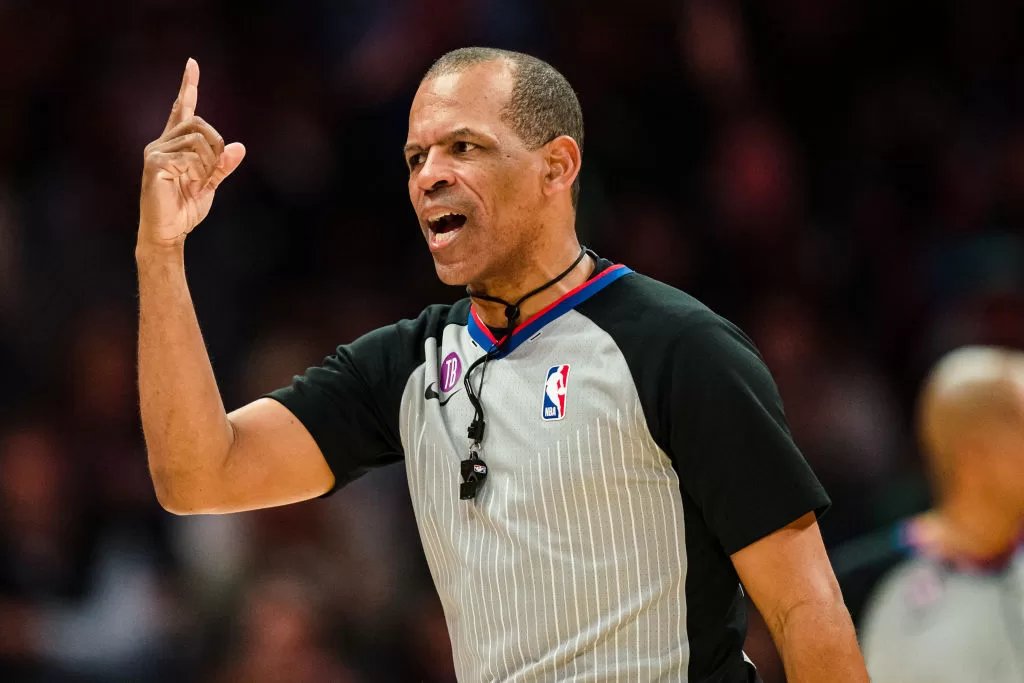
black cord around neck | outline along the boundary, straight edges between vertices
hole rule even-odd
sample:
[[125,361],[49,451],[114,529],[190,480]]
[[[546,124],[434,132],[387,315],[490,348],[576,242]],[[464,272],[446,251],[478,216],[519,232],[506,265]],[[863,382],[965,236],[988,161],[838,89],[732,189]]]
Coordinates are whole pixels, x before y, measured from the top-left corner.
[[[589,251],[584,245],[574,262],[559,275],[524,295],[514,303],[510,303],[500,298],[480,293],[473,293],[467,285],[467,292],[470,297],[504,305],[507,325],[494,345],[468,367],[464,379],[464,386],[468,397],[474,409],[474,416],[467,430],[467,436],[471,441],[469,458],[461,462],[461,471],[463,479],[460,489],[460,498],[466,500],[475,498],[477,490],[487,477],[487,466],[479,457],[479,452],[484,433],[485,423],[483,407],[480,398],[487,362],[497,357],[510,338],[521,313],[520,307],[523,302],[556,284],[570,274],[579,264]],[[475,390],[472,381],[473,371],[482,366],[480,380]]]
[[507,326],[503,331],[503,335],[499,343],[499,348],[505,340],[510,336],[520,315],[520,307],[523,302],[545,290],[562,280],[576,268],[586,255],[589,250],[583,245],[579,254],[572,264],[559,275],[527,293],[514,303],[510,303],[498,297],[491,296],[484,293],[473,293],[467,285],[466,291],[470,297],[504,305]]

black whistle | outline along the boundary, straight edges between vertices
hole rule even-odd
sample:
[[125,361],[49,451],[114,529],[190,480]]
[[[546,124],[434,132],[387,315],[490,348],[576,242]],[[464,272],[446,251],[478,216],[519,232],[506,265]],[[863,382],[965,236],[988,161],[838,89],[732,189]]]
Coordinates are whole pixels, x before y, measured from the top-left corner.
[[462,461],[460,463],[463,482],[460,485],[460,500],[470,500],[476,497],[478,489],[483,484],[486,479],[488,471],[486,463],[477,457],[473,457]]

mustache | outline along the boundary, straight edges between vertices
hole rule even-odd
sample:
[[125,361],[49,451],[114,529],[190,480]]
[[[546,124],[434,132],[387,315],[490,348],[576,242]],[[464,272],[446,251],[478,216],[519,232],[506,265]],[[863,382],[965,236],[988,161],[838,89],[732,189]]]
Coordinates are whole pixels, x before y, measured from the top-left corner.
[[466,201],[461,192],[454,188],[450,187],[443,187],[432,191],[428,194],[424,196],[424,203],[449,205],[453,207],[458,207],[464,205]]

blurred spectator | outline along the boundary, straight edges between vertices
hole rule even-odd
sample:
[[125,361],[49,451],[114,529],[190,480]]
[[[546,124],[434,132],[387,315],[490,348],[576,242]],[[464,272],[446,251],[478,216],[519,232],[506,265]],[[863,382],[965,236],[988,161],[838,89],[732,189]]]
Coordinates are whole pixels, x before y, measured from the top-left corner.
[[211,683],[355,683],[359,680],[344,668],[335,655],[324,645],[321,618],[315,607],[323,602],[309,593],[309,584],[298,577],[282,576],[268,576],[254,582],[246,594],[239,618],[238,642],[225,665],[210,679]]
[[931,511],[902,520],[894,527],[850,543],[835,552],[835,567],[860,633],[860,638],[872,681],[899,683],[913,680],[1006,683],[1018,681],[1024,672],[1024,463],[1024,353],[978,346],[960,349],[944,357],[929,376],[922,391],[919,426],[936,503]]
[[44,425],[25,425],[4,435],[0,441],[0,514],[2,518],[0,545],[4,561],[0,568],[0,623],[4,628],[5,652],[0,652],[0,669],[12,666],[14,678],[36,670],[48,680],[79,680],[89,676],[110,680],[158,679],[161,650],[166,635],[160,614],[161,588],[150,538],[112,519],[105,526],[74,484],[79,477],[59,439]]

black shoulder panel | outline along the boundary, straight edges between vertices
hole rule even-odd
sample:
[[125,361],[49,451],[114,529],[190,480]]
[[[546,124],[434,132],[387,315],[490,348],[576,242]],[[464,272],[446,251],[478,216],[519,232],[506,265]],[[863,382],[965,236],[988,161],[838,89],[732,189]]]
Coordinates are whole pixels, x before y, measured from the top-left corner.
[[295,377],[291,386],[271,392],[268,396],[281,402],[293,412],[313,436],[335,475],[337,488],[357,478],[367,469],[395,462],[403,457],[398,425],[401,400],[409,376],[425,361],[425,340],[432,337],[440,339],[445,327],[451,324],[466,324],[470,300],[464,299],[453,305],[431,305],[415,319],[405,320],[371,331],[349,344],[342,345],[319,366],[308,369],[304,375]]

